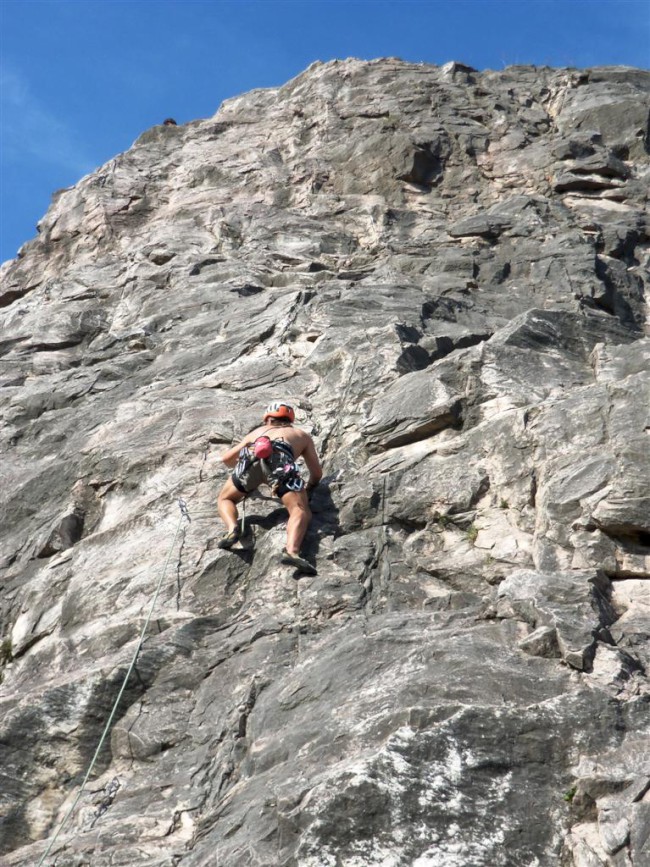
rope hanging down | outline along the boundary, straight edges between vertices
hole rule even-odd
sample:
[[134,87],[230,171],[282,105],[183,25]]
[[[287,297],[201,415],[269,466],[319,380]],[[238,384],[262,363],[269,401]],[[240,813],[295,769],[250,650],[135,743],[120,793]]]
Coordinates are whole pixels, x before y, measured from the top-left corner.
[[169,549],[162,573],[156,587],[154,595],[130,664],[90,764],[74,801],[38,863],[37,867],[41,867],[50,853],[60,834],[77,806],[86,785],[89,779],[105,740],[109,732],[123,694],[136,663],[143,644],[146,632],[152,617],[153,613],[181,527],[184,520],[191,521],[185,501],[180,497],[178,501],[181,514],[174,537]]

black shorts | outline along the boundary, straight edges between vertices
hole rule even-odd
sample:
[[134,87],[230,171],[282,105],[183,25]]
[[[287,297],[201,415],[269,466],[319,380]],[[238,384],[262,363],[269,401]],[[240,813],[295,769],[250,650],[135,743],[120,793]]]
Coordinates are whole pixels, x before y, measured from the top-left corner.
[[247,494],[253,492],[262,484],[267,484],[280,499],[288,492],[299,492],[305,489],[305,485],[298,469],[295,464],[287,471],[279,474],[269,473],[264,461],[254,461],[246,467],[237,467],[231,477],[234,485],[242,493]]

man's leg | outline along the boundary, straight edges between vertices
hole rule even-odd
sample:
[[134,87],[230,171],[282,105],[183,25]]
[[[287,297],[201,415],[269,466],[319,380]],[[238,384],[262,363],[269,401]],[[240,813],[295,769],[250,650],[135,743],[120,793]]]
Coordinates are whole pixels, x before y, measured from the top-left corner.
[[282,505],[289,511],[289,517],[287,525],[287,535],[286,552],[292,556],[299,556],[301,547],[312,516],[307,495],[305,491],[296,492],[290,491],[281,496]]
[[238,516],[237,504],[244,499],[245,494],[238,490],[230,478],[225,483],[218,497],[217,506],[219,516],[224,523],[228,534],[237,528]]

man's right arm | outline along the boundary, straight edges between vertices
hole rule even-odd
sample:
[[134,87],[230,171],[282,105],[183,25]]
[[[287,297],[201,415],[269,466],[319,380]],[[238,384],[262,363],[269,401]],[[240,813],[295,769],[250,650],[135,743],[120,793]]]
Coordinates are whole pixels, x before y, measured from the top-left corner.
[[302,455],[309,471],[308,489],[313,488],[318,484],[321,479],[323,474],[320,462],[312,439],[308,436],[308,443]]

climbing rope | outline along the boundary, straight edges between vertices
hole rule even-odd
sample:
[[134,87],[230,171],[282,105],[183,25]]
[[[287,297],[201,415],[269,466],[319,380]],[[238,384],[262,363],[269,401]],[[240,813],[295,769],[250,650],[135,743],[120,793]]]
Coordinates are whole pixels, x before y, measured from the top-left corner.
[[173,540],[170,546],[162,573],[155,590],[154,595],[130,664],[92,759],[75,799],[38,863],[37,867],[43,865],[63,829],[75,810],[92,772],[103,745],[109,732],[123,694],[136,663],[143,644],[146,632],[152,617],[153,613],[181,527],[184,520],[191,521],[187,506],[183,499],[179,498],[178,502],[181,514]]

